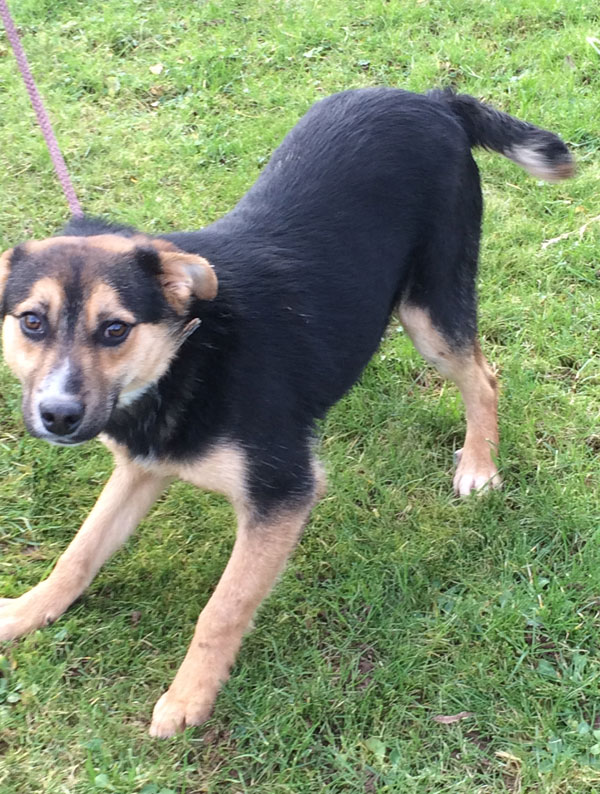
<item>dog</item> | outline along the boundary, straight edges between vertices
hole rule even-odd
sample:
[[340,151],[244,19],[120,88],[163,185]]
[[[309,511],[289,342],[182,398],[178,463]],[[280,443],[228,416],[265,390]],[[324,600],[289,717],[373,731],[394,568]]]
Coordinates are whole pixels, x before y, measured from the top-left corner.
[[115,468],[94,508],[48,578],[19,598],[0,601],[0,640],[10,640],[56,620],[87,587],[103,563],[117,550],[174,477],[226,495],[239,518],[237,537],[226,569],[198,620],[191,645],[171,685],[154,706],[150,735],[164,738],[207,719],[258,606],[274,584],[326,485],[315,451],[315,422],[353,386],[377,347],[394,311],[419,352],[460,390],[466,408],[466,436],[453,484],[458,495],[501,486],[497,465],[497,382],[478,345],[475,285],[482,209],[479,173],[470,151],[477,146],[500,152],[539,178],[558,181],[574,174],[573,158],[559,137],[448,89],[416,95],[393,87],[344,91],[316,103],[285,138],[251,188],[228,214],[203,230],[154,236],[92,217],[73,218],[59,236],[18,245],[0,257],[0,293],[5,361],[23,386],[22,412],[27,429],[34,436],[59,445],[76,445],[98,436],[114,454]]

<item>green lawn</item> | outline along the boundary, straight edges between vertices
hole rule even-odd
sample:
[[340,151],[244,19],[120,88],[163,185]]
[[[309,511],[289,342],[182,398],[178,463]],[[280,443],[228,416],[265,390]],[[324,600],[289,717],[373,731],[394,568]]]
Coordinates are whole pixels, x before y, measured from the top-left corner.
[[[499,156],[479,152],[486,206],[480,285],[483,349],[500,372],[503,492],[461,501],[451,497],[452,452],[463,443],[464,417],[457,391],[424,365],[399,327],[393,327],[358,386],[333,410],[323,429],[322,453],[331,483],[290,566],[261,612],[208,724],[164,743],[146,736],[152,706],[183,658],[198,613],[226,562],[233,536],[233,511],[219,498],[176,484],[127,547],[104,568],[84,598],[54,625],[0,650],[0,794],[141,794],[379,792],[418,794],[516,792],[591,794],[600,790],[600,467],[598,318],[600,181],[600,5],[592,0],[434,0],[222,1],[143,0],[12,0],[13,10],[85,209],[153,231],[201,227],[229,209],[253,180],[283,135],[318,97],[347,87],[387,83],[418,91],[449,83],[562,135],[578,154],[578,177],[559,186],[539,183]],[[5,368],[0,368],[0,595],[17,596],[46,575],[96,498],[112,464],[96,442],[75,450],[55,449],[26,435],[19,411],[19,389]],[[68,215],[5,38],[0,36],[0,241],[2,249],[31,236],[48,236]],[[432,718],[464,711],[473,715],[449,725]],[[569,234],[544,248],[543,241]]]

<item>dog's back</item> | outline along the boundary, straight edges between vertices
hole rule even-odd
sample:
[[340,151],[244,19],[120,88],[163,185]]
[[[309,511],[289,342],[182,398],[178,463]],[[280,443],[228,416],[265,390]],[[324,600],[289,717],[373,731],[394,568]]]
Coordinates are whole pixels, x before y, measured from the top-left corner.
[[[246,339],[260,335],[259,349],[266,353],[260,368],[266,377],[270,362],[297,361],[300,356],[311,364],[294,390],[318,417],[353,384],[377,346],[393,309],[406,297],[420,303],[428,299],[439,324],[458,342],[473,335],[476,323],[474,309],[461,293],[475,275],[481,219],[481,198],[478,171],[471,154],[472,145],[515,147],[518,140],[550,146],[544,173],[565,176],[572,163],[569,152],[558,137],[493,110],[472,99],[443,91],[421,96],[393,88],[351,90],[327,98],[314,105],[286,137],[247,194],[227,216],[199,233],[166,235],[180,247],[206,256],[218,270],[222,292],[232,295],[247,320]],[[455,301],[464,305],[464,312],[456,314]]]

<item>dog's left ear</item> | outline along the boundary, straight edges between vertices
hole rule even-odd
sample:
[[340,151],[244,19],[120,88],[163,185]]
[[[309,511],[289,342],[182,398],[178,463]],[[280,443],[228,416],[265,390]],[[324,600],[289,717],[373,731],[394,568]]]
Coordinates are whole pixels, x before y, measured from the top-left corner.
[[4,288],[9,275],[11,257],[12,259],[13,249],[9,249],[0,255],[0,315],[2,312],[3,298]]
[[161,268],[159,279],[167,300],[178,313],[184,313],[192,296],[204,300],[213,300],[217,294],[218,284],[217,277],[208,261],[200,256],[177,251],[159,253]]

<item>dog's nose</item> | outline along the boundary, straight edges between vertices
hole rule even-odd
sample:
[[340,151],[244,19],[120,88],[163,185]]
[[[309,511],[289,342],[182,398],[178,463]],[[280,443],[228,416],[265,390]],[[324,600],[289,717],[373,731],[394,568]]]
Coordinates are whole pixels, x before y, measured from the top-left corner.
[[73,433],[80,424],[83,417],[84,411],[82,402],[76,399],[70,398],[53,398],[41,402],[39,408],[42,421],[45,429],[57,436],[67,436]]

